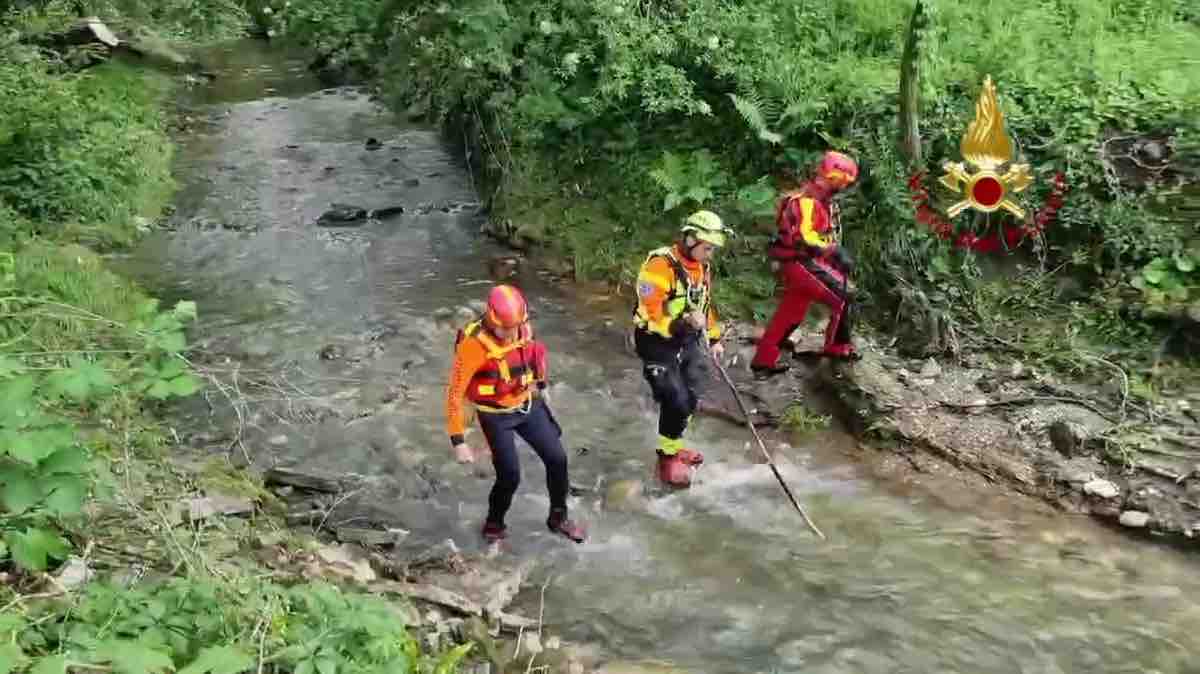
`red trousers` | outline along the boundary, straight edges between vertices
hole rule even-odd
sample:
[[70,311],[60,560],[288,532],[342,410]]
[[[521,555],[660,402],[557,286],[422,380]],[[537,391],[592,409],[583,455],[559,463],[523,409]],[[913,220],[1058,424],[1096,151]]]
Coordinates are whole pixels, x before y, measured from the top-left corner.
[[846,289],[844,274],[821,260],[806,259],[783,262],[779,272],[779,280],[784,289],[783,296],[759,343],[751,365],[771,368],[778,360],[783,342],[803,321],[810,305],[814,300],[830,308],[831,316],[825,332],[825,353],[847,355],[850,350],[850,323],[848,313],[852,303]]

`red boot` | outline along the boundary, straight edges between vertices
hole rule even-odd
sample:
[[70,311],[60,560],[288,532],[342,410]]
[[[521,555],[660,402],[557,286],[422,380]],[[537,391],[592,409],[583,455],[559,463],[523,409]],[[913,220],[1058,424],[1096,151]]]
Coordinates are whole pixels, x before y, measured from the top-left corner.
[[490,544],[495,543],[507,537],[506,527],[504,525],[491,522],[485,522],[481,532],[485,540]]
[[853,345],[848,343],[827,346],[824,350],[824,355],[832,358],[836,358],[852,360],[857,360],[861,357],[856,351]]
[[675,455],[681,462],[687,465],[699,465],[703,463],[704,458],[701,452],[695,450],[684,448],[680,448]]
[[670,455],[659,453],[658,458],[657,471],[659,479],[667,486],[683,488],[690,486],[690,475],[687,464],[680,460],[678,454]]
[[548,528],[553,532],[563,536],[577,543],[582,543],[586,538],[586,528],[581,524],[575,522],[567,518],[567,514],[565,509],[552,509],[546,522]]

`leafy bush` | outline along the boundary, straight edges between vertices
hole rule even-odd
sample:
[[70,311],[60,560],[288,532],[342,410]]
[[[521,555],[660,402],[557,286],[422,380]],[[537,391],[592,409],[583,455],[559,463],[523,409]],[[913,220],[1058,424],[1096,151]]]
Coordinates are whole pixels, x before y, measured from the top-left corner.
[[176,578],[127,588],[98,583],[88,586],[71,612],[55,606],[26,614],[8,613],[0,618],[0,665],[31,665],[34,672],[98,669],[134,674],[177,671],[181,674],[235,674],[248,671],[289,672],[308,674],[386,672],[422,674],[449,674],[471,647],[462,645],[436,658],[423,655],[399,612],[376,597],[348,594],[323,583],[307,583],[289,587],[251,578],[239,578],[236,583],[204,578]]
[[159,399],[194,394],[201,384],[180,357],[185,348],[184,323],[195,318],[195,305],[184,301],[166,313],[127,282],[104,270],[95,256],[84,249],[33,244],[15,255],[5,254],[0,269],[0,313],[6,318],[0,325],[0,408],[0,536],[6,545],[0,548],[0,563],[8,556],[21,568],[32,571],[44,570],[52,559],[63,559],[71,548],[59,532],[78,524],[86,497],[98,486],[92,479],[103,472],[106,457],[96,454],[82,427],[94,423],[94,417],[113,419],[126,399],[146,396]]
[[[0,209],[26,217],[30,235],[66,236],[97,244],[128,243],[136,232],[137,216],[154,216],[174,188],[169,172],[172,153],[159,105],[167,90],[164,80],[113,62],[78,75],[58,76],[32,50],[0,45],[0,95],[5,99],[5,114],[0,117]],[[11,238],[16,223],[1,223]]]

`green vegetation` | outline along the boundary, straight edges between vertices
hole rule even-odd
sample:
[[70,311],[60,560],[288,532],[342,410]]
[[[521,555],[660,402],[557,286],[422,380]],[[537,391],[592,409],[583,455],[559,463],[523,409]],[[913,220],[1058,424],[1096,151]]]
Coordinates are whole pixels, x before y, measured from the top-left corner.
[[[60,29],[82,14],[96,13],[113,25],[146,25],[161,34],[201,41],[224,37],[245,29],[247,12],[234,2],[0,2],[0,299],[0,627],[0,672],[110,671],[127,674],[176,671],[188,674],[382,672],[453,672],[472,646],[427,653],[394,603],[337,588],[306,573],[274,568],[265,573],[255,554],[292,558],[310,554],[312,542],[277,530],[278,506],[262,488],[220,463],[195,472],[182,468],[167,429],[156,416],[162,401],[195,394],[205,381],[187,359],[186,324],[197,319],[198,306],[187,300],[165,308],[134,284],[107,269],[98,252],[130,244],[167,203],[174,188],[165,106],[173,79],[112,60],[80,70],[59,53],[34,46],[31,36]],[[269,512],[244,519],[188,521],[186,499],[215,491],[253,495]],[[100,577],[72,590],[86,568]]]
[[823,415],[812,412],[803,402],[796,401],[786,407],[781,418],[781,425],[786,429],[794,434],[803,435],[829,428],[833,418],[829,415]]
[[[293,0],[270,2],[272,31],[318,47],[332,64],[372,70],[398,109],[421,110],[478,146],[476,161],[488,178],[493,217],[574,261],[576,275],[628,285],[645,250],[664,241],[687,211],[702,205],[721,212],[743,235],[722,258],[720,298],[728,310],[762,319],[771,308],[771,287],[762,254],[776,192],[826,148],[845,149],[861,160],[869,174],[844,205],[845,240],[858,261],[857,282],[867,307],[879,315],[918,323],[933,315],[945,334],[925,340],[936,352],[969,337],[994,346],[999,338],[1029,359],[1078,363],[1061,344],[1130,356],[1146,353],[1166,335],[1192,329],[1200,315],[1200,241],[1178,185],[1197,176],[1184,148],[1196,146],[1194,112],[1200,104],[1200,31],[1190,4],[1179,0],[1073,0],[1051,4],[1003,0],[979,5],[927,0],[916,40],[923,163],[913,166],[898,147],[902,132],[897,106],[900,63],[913,4],[880,0],[643,2],[587,0],[502,1],[357,0],[336,4]],[[1030,213],[1044,203],[1056,172],[1064,172],[1069,191],[1056,221],[1012,256],[1021,268],[995,269],[994,256],[965,253],[916,224],[907,182],[918,169],[930,172],[925,183],[943,209],[955,197],[936,185],[940,161],[960,159],[958,146],[986,75],[996,82],[1009,133],[1035,170],[1036,184],[1020,196]],[[958,224],[983,236],[1002,224],[963,217]]]

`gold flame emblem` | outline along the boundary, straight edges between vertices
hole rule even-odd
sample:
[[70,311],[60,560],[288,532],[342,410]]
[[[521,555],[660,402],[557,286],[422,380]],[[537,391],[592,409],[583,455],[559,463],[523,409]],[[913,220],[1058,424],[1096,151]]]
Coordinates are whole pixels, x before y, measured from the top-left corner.
[[1005,131],[1003,115],[998,106],[995,88],[991,78],[986,76],[976,107],[974,120],[970,123],[961,141],[960,148],[963,158],[978,170],[970,174],[963,162],[944,162],[943,167],[946,173],[940,179],[941,184],[963,196],[962,200],[947,209],[948,216],[952,218],[969,208],[988,213],[1002,209],[1019,218],[1024,217],[1025,211],[1009,197],[1026,189],[1032,182],[1028,164],[1012,163],[1013,145]]

